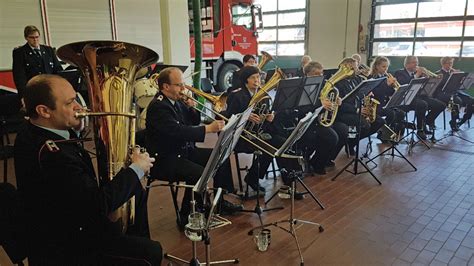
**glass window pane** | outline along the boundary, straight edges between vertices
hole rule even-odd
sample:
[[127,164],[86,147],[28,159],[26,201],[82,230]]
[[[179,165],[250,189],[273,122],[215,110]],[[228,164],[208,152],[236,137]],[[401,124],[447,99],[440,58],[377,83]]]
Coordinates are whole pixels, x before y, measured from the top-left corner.
[[279,29],[278,32],[278,39],[281,41],[285,41],[304,40],[305,36],[305,28],[291,28],[289,29]]
[[438,0],[436,1],[424,2],[420,1],[419,6],[418,17],[433,17],[454,16],[460,16],[464,15],[465,3],[466,0]]
[[306,8],[306,0],[279,0],[278,3],[278,9],[281,10],[302,9],[301,8]]
[[260,43],[258,47],[259,51],[263,51],[267,52],[272,55],[276,55],[276,44],[274,43],[269,44],[267,43]]
[[392,38],[405,37],[413,37],[414,35],[414,31],[415,23],[393,23],[389,24],[376,24],[374,28],[374,38]]
[[[474,57],[474,42],[470,41],[472,42],[464,42],[463,46],[462,55],[464,57]],[[458,52],[457,56],[459,54]]]
[[277,31],[276,29],[265,29],[263,32],[259,33],[258,40],[259,41],[276,41],[276,37]]
[[294,43],[290,44],[279,44],[278,47],[278,55],[303,55],[305,54],[304,47],[304,43]]
[[473,0],[469,0],[471,1],[468,1],[468,6],[467,15],[474,15],[474,2]]
[[249,29],[253,28],[252,27],[251,11],[250,6],[249,6],[236,5],[232,6],[232,14],[233,24],[236,25],[240,25],[244,26]]
[[382,56],[403,55],[411,55],[412,51],[409,47],[412,47],[412,42],[374,42],[373,47],[373,55],[377,56],[378,55]]
[[459,55],[459,54],[461,43],[460,41],[456,41],[452,42],[417,42],[415,48],[415,55],[418,56],[454,56]]
[[264,27],[269,27],[276,26],[277,24],[276,14],[272,14],[270,15],[263,15],[263,19],[262,17]]
[[302,11],[304,12],[283,13],[278,15],[278,20],[279,26],[286,25],[304,25],[305,23],[305,16],[306,12]]
[[457,36],[461,36],[462,34],[463,21],[438,21],[436,22],[419,22],[417,28],[417,37],[442,37]]
[[[465,36],[474,36],[474,21],[466,21],[465,34]],[[474,0],[473,1],[474,3]]]
[[258,4],[262,6],[262,12],[276,11],[277,9],[277,0],[255,0],[254,3],[254,4]]
[[377,6],[376,9],[376,13],[375,20],[389,19],[410,18],[414,18],[416,14],[416,3],[410,3],[406,4],[387,5]]

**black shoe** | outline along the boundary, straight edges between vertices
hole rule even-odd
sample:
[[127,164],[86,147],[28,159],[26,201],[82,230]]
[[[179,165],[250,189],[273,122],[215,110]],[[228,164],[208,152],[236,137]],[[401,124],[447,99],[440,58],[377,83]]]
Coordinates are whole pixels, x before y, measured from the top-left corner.
[[[250,187],[255,191],[257,191],[257,189],[261,191],[261,192],[265,192],[266,191],[264,187],[260,186],[259,181],[255,182],[256,181],[249,181],[247,177],[247,175],[244,179],[244,180],[248,185]],[[258,184],[255,184],[256,183]]]
[[427,140],[427,137],[424,131],[422,130],[418,130],[417,132],[417,136],[422,140]]
[[313,172],[316,174],[321,175],[325,175],[327,173],[324,167],[313,167]]
[[330,161],[326,163],[326,167],[331,168],[331,167],[335,167],[335,162],[332,160],[330,160]]
[[449,124],[451,128],[451,130],[455,132],[459,131],[459,128],[455,120],[451,120],[450,122],[449,120]]
[[231,215],[239,211],[243,210],[243,206],[239,204],[234,204],[224,199],[221,199],[220,206],[220,211],[219,213],[223,215]]
[[410,122],[406,122],[404,126],[405,128],[415,130],[416,128],[415,124]]
[[[283,199],[290,199],[291,197],[291,187],[285,185],[280,188],[278,192],[278,196]],[[295,191],[294,195],[294,199],[296,200],[300,200],[304,199],[304,194],[307,194],[304,192]]]
[[431,130],[429,130],[427,126],[425,126],[423,132],[424,130],[424,133],[428,135],[432,135],[433,133],[433,131]]

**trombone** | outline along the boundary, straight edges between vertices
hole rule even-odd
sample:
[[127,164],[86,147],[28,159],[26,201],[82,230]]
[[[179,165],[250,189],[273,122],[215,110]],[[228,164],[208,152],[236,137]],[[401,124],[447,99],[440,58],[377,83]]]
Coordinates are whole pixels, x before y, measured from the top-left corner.
[[[247,130],[243,128],[243,132],[250,137],[240,135],[240,137],[252,145],[263,152],[267,153],[269,156],[274,157],[276,152],[278,149],[266,142]],[[179,93],[183,96],[181,100],[185,101],[186,100],[191,100],[195,103],[201,106],[205,109],[211,112],[223,120],[227,122],[229,119],[223,115],[212,109],[206,106],[202,103],[198,101],[184,91]],[[210,118],[215,120],[215,119],[195,106],[193,108],[202,114]],[[294,156],[283,154],[282,157],[287,158],[299,158],[298,156]],[[257,141],[261,143],[256,144]],[[187,88],[190,86],[186,86]],[[188,90],[191,91],[193,90]]]

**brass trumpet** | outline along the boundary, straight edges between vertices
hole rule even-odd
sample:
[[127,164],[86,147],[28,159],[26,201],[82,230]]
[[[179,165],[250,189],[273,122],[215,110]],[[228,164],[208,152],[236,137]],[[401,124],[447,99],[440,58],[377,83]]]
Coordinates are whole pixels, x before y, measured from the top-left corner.
[[423,74],[427,77],[438,77],[438,74],[436,74],[432,72],[426,68],[424,67],[420,67],[421,70]]
[[387,72],[386,74],[387,78],[394,79],[395,81],[392,86],[395,91],[399,91],[398,90],[400,87],[401,86],[394,76],[390,73]]

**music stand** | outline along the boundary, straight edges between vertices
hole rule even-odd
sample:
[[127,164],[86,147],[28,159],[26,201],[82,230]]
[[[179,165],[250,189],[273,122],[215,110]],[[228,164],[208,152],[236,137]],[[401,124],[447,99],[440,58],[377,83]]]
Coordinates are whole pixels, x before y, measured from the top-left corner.
[[[227,159],[237,143],[237,140],[241,133],[245,124],[242,120],[246,122],[250,113],[248,110],[242,114],[234,115],[228,120],[224,128],[219,135],[218,139],[200,178],[193,188],[192,198],[191,203],[192,213],[196,212],[195,206],[194,193],[204,193],[207,188],[207,185],[210,179],[214,177],[218,169]],[[212,205],[208,220],[204,227],[198,230],[205,242],[207,264],[238,263],[238,259],[227,260],[215,262],[210,262],[210,237],[208,232],[210,225],[210,218],[217,202],[216,198],[220,197],[221,188],[219,188]],[[197,255],[196,241],[192,241],[192,257],[190,261],[188,261],[166,253],[165,258],[179,262],[186,263],[190,265],[200,265]],[[230,222],[220,217],[218,218],[225,223],[229,224]]]
[[[290,217],[287,219],[277,221],[252,228],[248,233],[249,235],[253,235],[254,230],[261,229],[266,228],[264,227],[274,226],[283,230],[284,231],[289,233],[294,239],[296,243],[300,258],[300,265],[304,265],[304,259],[300,247],[296,233],[296,224],[300,223],[314,225],[318,227],[320,233],[325,230],[321,224],[309,221],[294,218],[294,196],[296,181],[300,182],[310,194],[312,194],[310,190],[301,180],[302,172],[293,170],[289,176],[292,180],[291,191],[291,198]],[[277,156],[283,156],[285,152],[299,140],[304,134],[309,127],[315,120],[318,116],[322,108],[323,107],[319,107],[314,113],[308,113],[305,117],[300,120],[298,124],[282,146],[279,148],[275,154]],[[278,224],[287,223],[289,224],[289,229],[286,229]],[[298,156],[297,158],[301,161],[301,157]]]
[[335,74],[339,69],[338,68],[334,68],[332,69],[325,69],[323,73],[325,81],[326,80],[327,80],[331,78],[331,76]]
[[[410,97],[408,100],[405,96],[409,91],[410,89],[409,85],[402,85],[392,96],[385,106],[382,108],[387,109],[394,108],[405,105],[408,101],[412,101],[414,97]],[[417,172],[417,168],[396,148],[400,141],[390,140],[390,146],[382,152],[367,161],[366,164],[372,162],[377,168],[377,164],[373,161],[377,158],[384,155],[388,152],[390,152],[389,156],[395,157],[399,157],[403,159]],[[395,150],[397,153],[399,154],[395,154]]]
[[[471,77],[467,76],[470,74],[463,72],[454,72],[456,73],[451,73],[447,81],[443,87],[442,92],[449,95],[452,95],[460,91],[462,84],[463,86],[465,81],[466,81],[466,85],[472,85],[472,75]],[[453,136],[470,143],[474,143],[474,142],[463,137],[455,133],[455,131],[451,130],[448,133],[443,136],[440,140]]]
[[[368,172],[381,186],[381,183],[368,167],[359,157],[360,128],[362,117],[361,107],[364,96],[369,94],[372,90],[379,86],[381,82],[386,80],[386,76],[382,78],[374,79],[370,79],[362,81],[356,88],[349,93],[342,99],[343,101],[352,96],[356,97],[357,109],[359,109],[358,116],[358,121],[356,125],[357,136],[356,139],[357,141],[355,157],[338,172],[331,180],[335,181],[337,177],[345,171],[352,173],[354,175],[362,174]],[[359,163],[367,170],[363,172],[358,172],[358,166]],[[353,164],[353,171],[346,170]]]
[[441,78],[435,77],[431,77],[427,79],[419,93],[420,96],[433,97],[436,90],[440,84],[442,80]]
[[280,81],[276,90],[275,101],[274,99],[272,110],[278,112],[291,109],[296,106],[302,92],[300,90],[302,86],[303,78],[293,78],[289,79],[285,79]]

